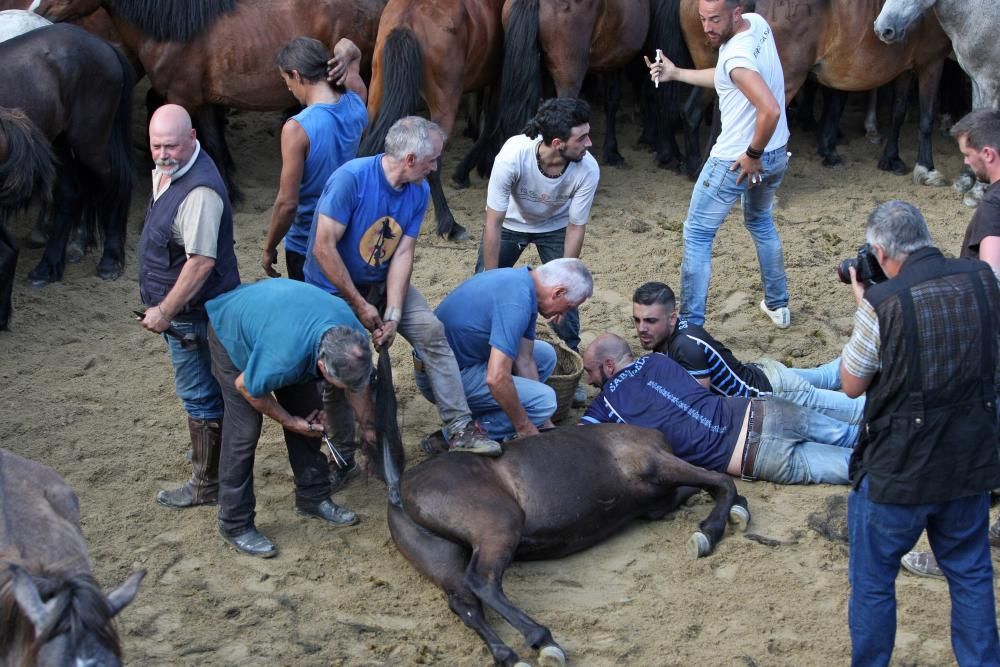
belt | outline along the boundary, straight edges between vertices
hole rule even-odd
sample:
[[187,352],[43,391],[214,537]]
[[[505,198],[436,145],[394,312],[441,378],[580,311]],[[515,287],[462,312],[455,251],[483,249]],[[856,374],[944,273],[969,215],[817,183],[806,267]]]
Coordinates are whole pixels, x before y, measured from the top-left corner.
[[750,402],[747,431],[741,465],[741,479],[745,481],[754,481],[758,478],[754,475],[756,462],[759,451],[763,421],[767,411],[767,399],[753,398]]

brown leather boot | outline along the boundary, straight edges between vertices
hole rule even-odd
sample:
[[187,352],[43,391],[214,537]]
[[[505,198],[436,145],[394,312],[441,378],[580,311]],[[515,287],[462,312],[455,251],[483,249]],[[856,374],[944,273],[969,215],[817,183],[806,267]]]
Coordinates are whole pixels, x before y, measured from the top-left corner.
[[199,420],[189,417],[188,422],[192,446],[191,451],[192,477],[180,487],[169,490],[161,490],[156,497],[157,502],[170,508],[179,509],[201,505],[217,505],[219,482],[219,459],[221,448],[222,420]]

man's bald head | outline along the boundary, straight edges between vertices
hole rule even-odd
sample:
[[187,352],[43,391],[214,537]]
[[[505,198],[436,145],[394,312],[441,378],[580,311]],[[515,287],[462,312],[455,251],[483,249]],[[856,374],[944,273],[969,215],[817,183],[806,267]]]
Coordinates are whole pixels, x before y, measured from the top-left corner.
[[174,104],[168,104],[158,108],[151,117],[149,127],[150,151],[159,171],[169,176],[188,163],[196,150],[196,136],[189,113],[182,107]]
[[619,370],[633,362],[633,355],[627,342],[618,335],[608,333],[597,337],[586,349],[583,356],[584,368],[589,384],[599,388],[603,386],[605,382]]

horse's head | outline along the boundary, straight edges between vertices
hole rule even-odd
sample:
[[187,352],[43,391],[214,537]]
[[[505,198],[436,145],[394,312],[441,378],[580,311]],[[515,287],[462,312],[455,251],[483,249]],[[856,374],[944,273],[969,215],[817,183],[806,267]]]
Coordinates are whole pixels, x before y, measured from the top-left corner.
[[919,18],[922,14],[933,6],[936,0],[886,0],[874,24],[874,29],[879,38],[884,42],[888,44],[899,42],[905,39],[907,31]]
[[120,640],[112,622],[113,618],[135,598],[140,584],[146,573],[143,569],[130,575],[122,585],[105,596],[90,575],[45,574],[34,577],[21,567],[11,566],[12,574],[10,583],[17,606],[33,627],[33,637],[29,639],[30,647],[23,653],[28,659],[23,662],[41,667],[116,667],[121,664],[121,651]]

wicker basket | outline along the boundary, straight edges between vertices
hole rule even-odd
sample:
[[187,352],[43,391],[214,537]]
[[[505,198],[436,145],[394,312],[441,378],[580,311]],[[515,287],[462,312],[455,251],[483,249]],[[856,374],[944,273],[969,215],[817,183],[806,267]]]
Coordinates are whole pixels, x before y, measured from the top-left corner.
[[568,415],[573,403],[575,392],[583,372],[583,364],[581,356],[562,343],[553,344],[557,354],[557,364],[552,374],[545,382],[555,390],[557,401],[557,408],[551,420],[556,423],[565,419]]

